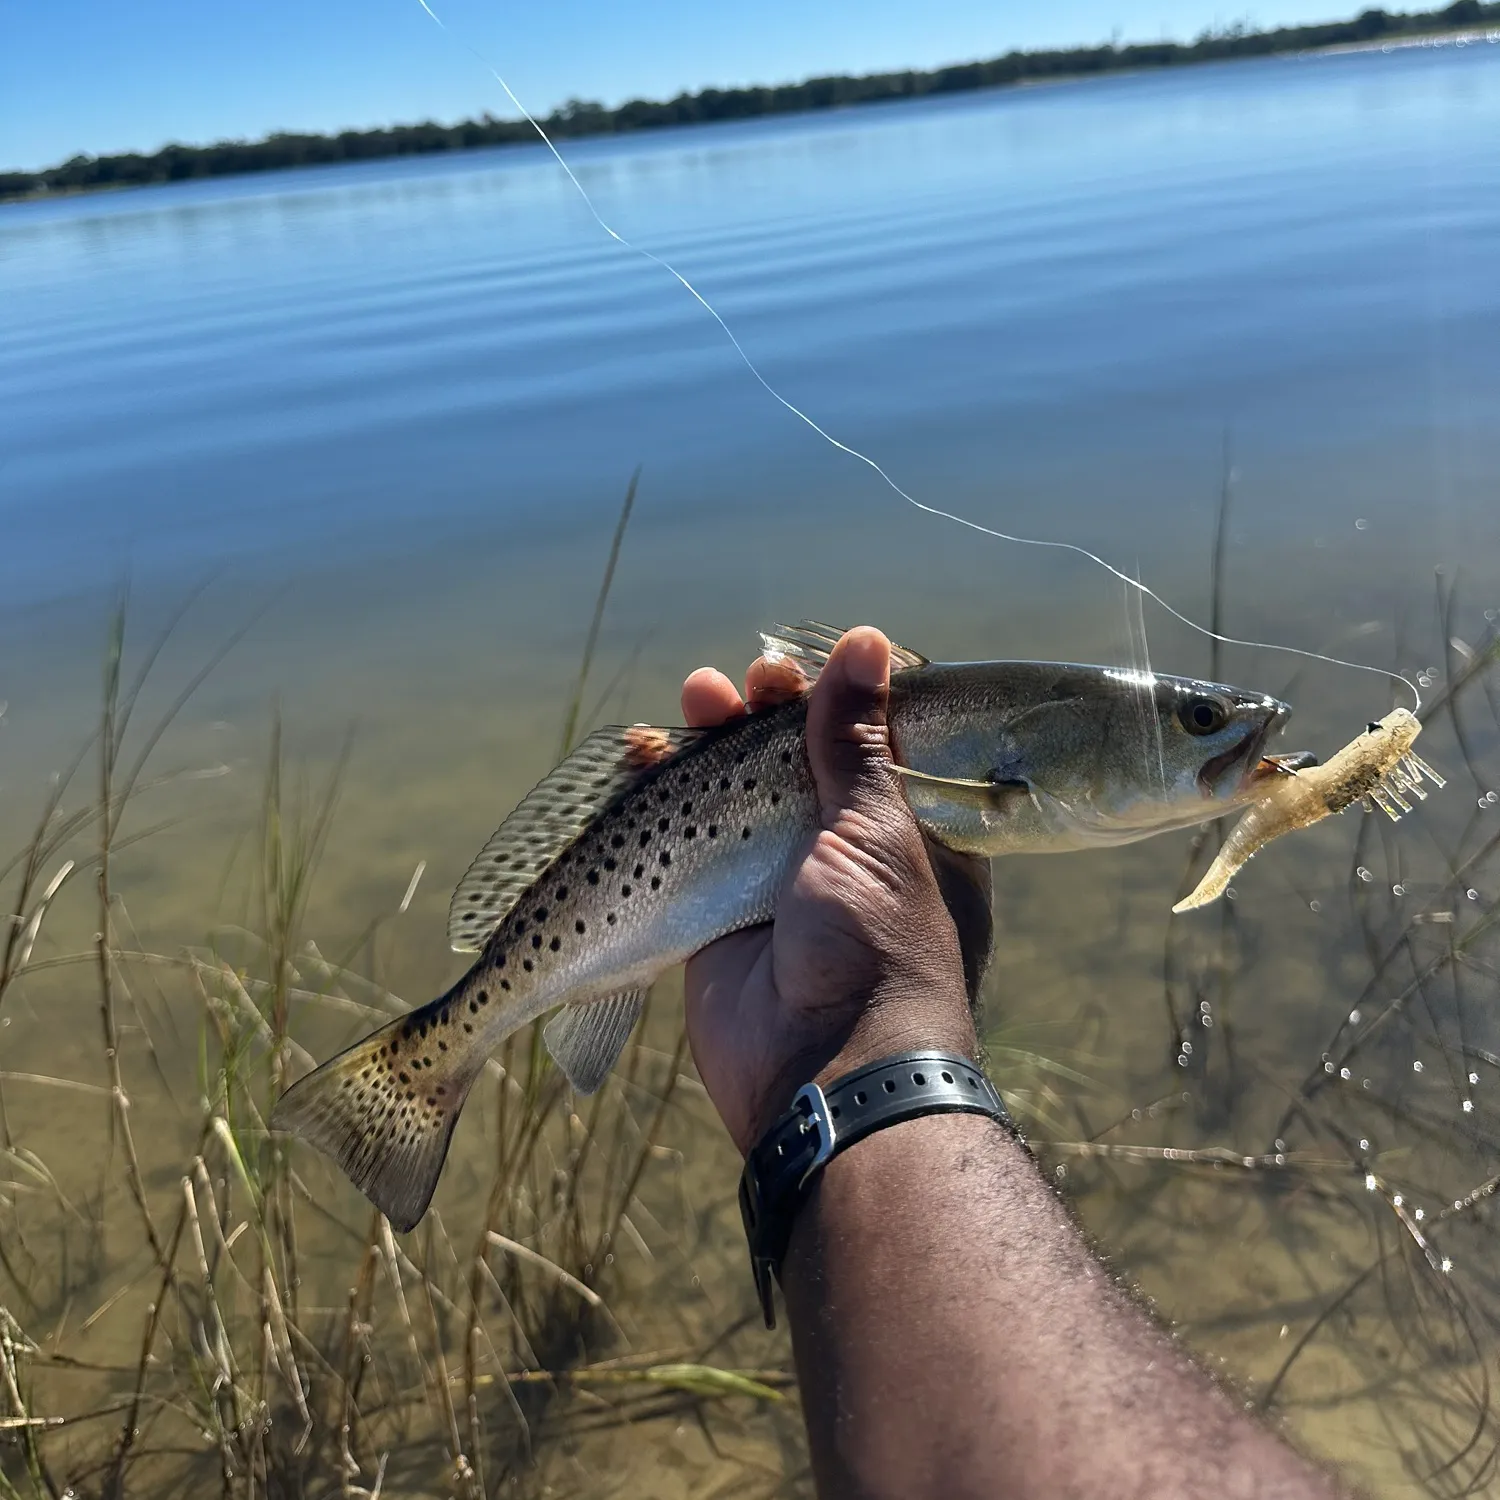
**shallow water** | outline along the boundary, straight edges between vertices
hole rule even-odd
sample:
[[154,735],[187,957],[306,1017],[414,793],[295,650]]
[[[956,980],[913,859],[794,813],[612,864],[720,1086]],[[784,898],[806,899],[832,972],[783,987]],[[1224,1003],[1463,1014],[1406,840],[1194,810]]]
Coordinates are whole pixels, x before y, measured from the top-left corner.
[[[120,855],[116,876],[144,948],[172,952],[238,915],[273,696],[315,778],[354,728],[354,750],[307,923],[324,952],[374,963],[396,994],[424,1000],[458,971],[441,938],[448,891],[501,816],[551,762],[620,496],[637,463],[644,473],[586,703],[602,719],[670,720],[686,669],[749,659],[756,626],[782,616],[873,620],[931,656],[1142,660],[1124,590],[1078,557],[1005,545],[918,513],[766,398],[713,323],[668,276],[612,246],[543,152],[517,149],[0,208],[0,830],[5,850],[24,839],[46,781],[91,725],[108,597],[128,572],[137,640],[208,580],[160,664],[158,704],[241,624],[254,622],[166,738],[158,765],[228,772],[149,793],[135,818],[174,825]],[[1407,670],[1451,670],[1446,634],[1477,642],[1500,593],[1500,45],[1215,67],[573,146],[569,154],[605,219],[681,268],[722,311],[771,382],[923,500],[1002,529],[1083,543],[1142,576],[1189,615],[1207,616],[1215,509],[1233,455],[1225,629]],[[990,987],[999,1077],[1035,1089],[1005,1043],[1055,1056],[1072,1072],[1029,1096],[1038,1141],[1076,1142],[1121,1121],[1109,1142],[1274,1152],[1274,1137],[1333,1166],[1242,1173],[1047,1152],[1089,1225],[1201,1348],[1262,1383],[1398,1222],[1363,1210],[1356,1156],[1446,1202],[1488,1175],[1495,1110],[1444,1061],[1456,1044],[1493,1049],[1494,978],[1472,965],[1448,1006],[1380,1034],[1349,1083],[1369,1094],[1281,1125],[1282,1111],[1368,979],[1370,961],[1494,821],[1461,774],[1437,805],[1392,831],[1340,820],[1269,851],[1238,880],[1228,951],[1217,946],[1223,911],[1167,926],[1191,835],[1095,856],[1002,864],[996,874],[1002,942]],[[1412,1389],[1439,1385],[1432,1335],[1389,1285],[1367,1304],[1351,1296],[1276,1391],[1299,1431],[1394,1495],[1413,1488],[1411,1421],[1457,1448],[1450,1408],[1411,1418]],[[622,1302],[643,1330],[709,1333],[748,1309],[728,1160],[700,1101],[668,1126],[682,1174],[651,1189],[680,1257]],[[191,1144],[170,1100],[193,1096],[195,1031],[167,995],[125,1041],[145,1168],[169,1189]],[[1329,752],[1390,701],[1384,679],[1230,646],[1221,675],[1293,699],[1293,741]],[[101,1082],[92,997],[54,971],[4,1017],[5,1068]],[[68,1181],[93,1181],[98,1141],[67,1129],[56,1091],[8,1086],[10,1127]],[[484,1105],[467,1115],[437,1203],[460,1239],[489,1169]],[[1147,607],[1150,660],[1165,671],[1207,671],[1207,642]],[[1479,700],[1465,726],[1480,772],[1500,780],[1492,718]],[[89,1335],[122,1359],[140,1331],[129,1299]],[[345,1239],[304,1247],[337,1302],[348,1274]],[[321,1056],[354,1030],[309,1012],[293,1028]],[[343,1223],[364,1222],[353,1190],[307,1167]],[[1499,893],[1474,874],[1478,896],[1431,933],[1462,933]],[[53,955],[89,936],[83,902],[45,936]],[[365,943],[369,921],[394,911],[419,860],[428,866],[408,912]],[[1162,998],[1165,949],[1172,998],[1196,1050],[1176,1053]],[[783,1435],[749,1421],[745,1442],[780,1465]],[[1434,626],[1434,568],[1458,591],[1448,626]],[[1428,758],[1459,771],[1452,726],[1436,725]],[[684,1437],[683,1494],[715,1464]],[[1486,1242],[1466,1218],[1454,1259],[1482,1260]],[[744,1360],[772,1364],[785,1347],[750,1334]],[[1422,1028],[1447,1040],[1418,1075]],[[1388,1343],[1411,1369],[1371,1375]],[[1464,1296],[1500,1310],[1477,1280]]]

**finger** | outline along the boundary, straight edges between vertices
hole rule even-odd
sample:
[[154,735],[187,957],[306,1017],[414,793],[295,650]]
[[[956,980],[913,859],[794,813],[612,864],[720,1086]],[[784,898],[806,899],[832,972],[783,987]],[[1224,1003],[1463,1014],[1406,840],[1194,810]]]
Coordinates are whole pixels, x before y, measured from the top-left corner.
[[956,928],[964,970],[965,986],[972,1010],[976,1007],[981,984],[991,956],[994,928],[992,901],[992,870],[990,861],[954,852],[924,835],[924,842],[942,897]]
[[890,667],[890,642],[879,630],[862,626],[847,633],[835,646],[810,695],[807,728],[808,754],[817,786],[825,827],[834,827],[842,813],[851,811],[878,818],[896,806],[906,812],[892,772],[887,720]]
[[687,724],[692,727],[712,727],[745,713],[745,705],[733,683],[726,675],[713,668],[696,669],[684,682],[681,697],[681,707]]
[[745,699],[750,711],[755,712],[794,700],[807,691],[807,680],[799,664],[793,658],[782,656],[774,659],[763,656],[756,659],[747,671],[745,683]]

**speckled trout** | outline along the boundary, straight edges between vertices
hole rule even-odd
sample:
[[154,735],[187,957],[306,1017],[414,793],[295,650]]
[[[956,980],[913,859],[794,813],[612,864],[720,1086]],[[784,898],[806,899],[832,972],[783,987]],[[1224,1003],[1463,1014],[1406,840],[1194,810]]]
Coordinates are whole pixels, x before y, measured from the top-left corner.
[[[465,875],[451,905],[447,934],[454,949],[480,955],[448,993],[380,1030],[293,1085],[273,1110],[271,1127],[292,1132],[327,1152],[400,1230],[416,1225],[431,1199],[459,1112],[487,1057],[512,1031],[554,1010],[543,1037],[552,1056],[579,1091],[597,1090],[626,1044],[653,979],[718,937],[771,919],[788,868],[818,827],[816,794],[805,747],[805,702],[799,700],[708,729],[625,727],[595,731],[514,809]],[[977,855],[1074,850],[1123,844],[1220,815],[1250,801],[1262,771],[1262,748],[1290,711],[1268,696],[1188,679],[1097,666],[1020,662],[938,664],[894,646],[888,716],[893,752],[909,804],[924,832],[948,847]],[[813,681],[841,632],[808,623],[763,636],[764,648],[794,658]]]

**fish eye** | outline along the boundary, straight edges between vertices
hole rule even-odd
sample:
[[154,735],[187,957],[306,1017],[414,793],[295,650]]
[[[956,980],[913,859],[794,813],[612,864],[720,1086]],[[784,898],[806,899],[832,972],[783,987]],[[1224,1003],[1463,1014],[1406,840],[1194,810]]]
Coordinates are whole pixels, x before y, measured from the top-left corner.
[[1195,696],[1183,702],[1178,711],[1178,719],[1184,729],[1192,735],[1201,736],[1212,734],[1223,728],[1230,716],[1229,707],[1221,699],[1207,696]]

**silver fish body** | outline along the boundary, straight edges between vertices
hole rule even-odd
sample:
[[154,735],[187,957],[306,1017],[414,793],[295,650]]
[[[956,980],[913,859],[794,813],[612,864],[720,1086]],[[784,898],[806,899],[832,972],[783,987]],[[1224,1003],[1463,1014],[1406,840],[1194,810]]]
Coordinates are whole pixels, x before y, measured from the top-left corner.
[[[430,1201],[459,1111],[486,1058],[516,1028],[558,1009],[544,1034],[549,1049],[577,1088],[596,1089],[624,1047],[653,979],[719,936],[770,920],[791,861],[817,828],[817,804],[804,738],[805,703],[798,701],[709,730],[609,729],[594,734],[518,806],[460,883],[450,915],[449,940],[480,957],[448,993],[366,1039],[291,1087],[270,1120],[328,1152],[399,1229],[414,1226]],[[1054,851],[1117,844],[1218,815],[1248,801],[1265,741],[1289,711],[1275,700],[1213,684],[1086,666],[1000,662],[940,666],[895,647],[889,714],[893,748],[909,803],[924,830],[947,846],[977,854]],[[816,675],[839,632],[807,625],[765,639]]]

